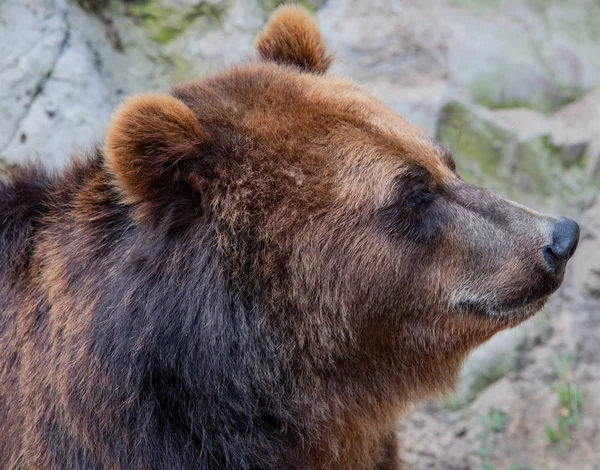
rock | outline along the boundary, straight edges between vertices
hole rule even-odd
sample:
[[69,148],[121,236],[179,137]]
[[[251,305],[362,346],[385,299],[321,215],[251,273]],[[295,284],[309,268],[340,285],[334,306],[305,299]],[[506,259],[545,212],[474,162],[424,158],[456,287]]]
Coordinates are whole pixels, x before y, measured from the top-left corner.
[[554,186],[554,170],[556,166],[555,157],[561,150],[553,147],[550,141],[552,127],[550,119],[544,113],[524,108],[498,110],[492,113],[516,134],[518,141],[510,165],[516,186],[526,193],[540,193],[547,196],[552,193]]
[[425,78],[430,81],[442,79],[448,74],[447,55],[447,33],[441,26],[437,17],[438,2],[428,2],[426,9],[417,2],[386,2],[382,1],[368,2],[357,0],[329,0],[317,13],[319,25],[327,42],[331,45],[336,55],[334,71],[363,80],[384,76],[394,77],[396,83],[417,85]]
[[[524,108],[496,110],[493,114],[516,132],[520,144],[524,146],[520,153],[529,152],[533,149],[527,147],[535,146],[534,151],[540,151],[557,156],[564,165],[568,166],[580,161],[584,155],[588,141],[591,137],[591,132],[580,132],[580,123],[565,123],[561,117],[562,109],[555,114],[549,116],[540,112]],[[574,132],[565,131],[565,127],[579,129]],[[581,123],[582,127],[587,126],[587,122]]]
[[586,148],[584,159],[587,163],[587,172],[591,181],[600,179],[600,136],[591,141]]
[[494,383],[516,368],[521,347],[533,331],[540,329],[539,319],[531,319],[517,328],[499,333],[490,340],[472,352],[462,369],[461,379],[456,391],[456,396],[458,403],[465,404],[470,402],[477,398],[481,392],[489,388]]
[[438,124],[437,139],[446,144],[454,151],[459,170],[473,183],[482,184],[490,174],[500,179],[509,175],[510,163],[513,161],[518,141],[517,134],[485,108],[469,102],[452,102],[443,107]]
[[453,85],[471,92],[476,102],[493,107],[524,105],[549,112],[595,86],[600,80],[600,57],[596,48],[596,32],[600,24],[600,6],[592,0],[583,0],[579,2],[511,0],[504,2],[453,0],[374,2],[358,0],[329,0],[318,13],[319,22],[329,43],[335,46],[339,59],[337,69],[362,80],[387,75],[411,84],[424,80],[447,79]]
[[[176,77],[171,74],[171,79],[182,80],[190,80],[225,67],[246,62],[254,55],[254,40],[257,33],[264,25],[270,13],[280,5],[290,2],[280,0],[179,0],[187,5],[182,9],[176,9],[177,18],[173,14],[160,16],[160,12],[153,12],[154,17],[162,18],[152,30],[152,24],[146,26],[146,32],[159,43],[151,46],[159,51],[160,59],[167,59],[179,64]],[[140,6],[151,12],[158,4],[162,9],[173,10],[173,2],[165,0],[151,0]],[[314,12],[324,0],[301,0],[296,2]],[[135,24],[121,20],[121,29],[125,38],[135,28]],[[134,43],[144,42],[138,36]]]
[[597,300],[600,296],[600,203],[597,203],[586,211],[583,217],[580,217],[580,223],[582,231],[581,236],[580,245],[575,255],[575,268],[572,273],[572,283],[576,292],[571,295],[575,298],[581,297],[581,292],[583,289],[584,294],[589,294]]
[[595,149],[591,148],[589,152],[586,150],[589,143],[600,135],[600,88],[597,88],[580,99],[558,110],[550,116],[551,130],[551,144],[561,149],[561,159],[568,166],[583,160],[587,161],[589,169],[593,162]]
[[[257,0],[227,2],[223,0],[178,0],[177,4],[157,0],[138,4],[112,3],[110,12],[102,9],[103,17],[87,14],[75,4],[60,0],[26,0],[22,2],[5,2],[0,4],[0,37],[17,38],[10,41],[0,41],[0,79],[0,108],[4,124],[0,129],[0,155],[9,163],[36,157],[52,167],[64,165],[71,155],[101,141],[111,114],[123,98],[132,93],[166,88],[175,81],[189,80],[235,62],[242,62],[251,54],[254,35],[264,24],[265,14]],[[116,34],[125,53],[116,50],[106,28],[106,20],[110,13],[111,34]],[[153,7],[168,15],[156,24]],[[177,31],[169,30],[170,21],[181,26]],[[178,15],[184,15],[187,22],[181,22]],[[173,32],[172,37],[165,37],[167,31]]]
[[[594,166],[593,148],[585,141],[581,142],[583,133],[571,134],[571,138],[567,138],[568,133],[561,131],[566,119],[562,109],[558,113],[547,115],[537,111],[520,108],[490,111],[470,101],[448,103],[442,110],[438,126],[437,137],[454,151],[459,170],[470,182],[491,187],[506,197],[520,201],[542,210],[561,210],[570,206],[586,208],[592,203],[598,188],[597,180],[589,178]],[[589,106],[591,100],[586,97],[582,102]],[[578,102],[568,106],[579,107],[584,105]],[[584,138],[591,138],[591,130]]]
[[579,161],[584,154],[585,150],[587,146],[587,142],[579,142],[573,144],[567,145],[563,145],[562,148],[563,150],[561,155],[561,159],[564,163],[568,165],[573,164]]
[[537,138],[548,137],[548,144],[566,166],[571,165],[579,161],[586,155],[591,159],[595,149],[591,149],[591,155],[586,151],[588,144],[600,135],[600,88],[597,88],[576,101],[567,105],[548,115],[532,110],[524,108],[504,109],[493,112],[496,116],[516,132],[520,142],[528,142]]
[[2,121],[0,128],[0,154],[5,155],[8,143],[19,136],[20,122],[26,118],[30,107],[42,90],[68,40],[69,31],[64,14],[64,5],[61,1],[47,0],[0,3],[0,37],[4,38],[0,43],[0,114]]
[[554,147],[547,136],[542,136],[531,140],[519,142],[517,148],[512,168],[512,172],[516,186],[525,194],[539,194],[544,198],[564,198],[565,194],[561,191],[568,180],[565,175],[561,157],[562,153],[561,149]]
[[555,109],[565,102],[577,97],[597,84],[600,70],[600,58],[593,50],[598,24],[600,20],[600,6],[591,0],[583,0],[576,3],[553,0],[545,2],[533,2],[525,0],[511,0],[501,3],[459,0],[452,3],[456,6],[441,18],[442,24],[450,28],[452,32],[448,45],[450,67],[453,80],[472,91],[476,101],[493,107],[523,105],[546,111]]
[[550,117],[552,129],[552,141],[554,145],[561,147],[575,147],[583,145],[600,135],[600,86],[578,100],[565,106],[553,113]]
[[442,108],[451,100],[456,98],[456,94],[446,81],[440,80],[431,82],[427,81],[414,85],[400,85],[387,76],[365,81],[363,85],[411,123],[419,126],[432,136],[437,134],[437,126]]
[[194,23],[195,29],[206,30],[220,23],[227,6],[224,1],[186,0],[169,1],[165,0],[148,0],[140,3],[133,3],[127,11],[130,15],[140,20],[146,29],[149,37],[159,43],[171,43]]
[[164,48],[163,52],[168,56],[175,55],[191,66],[187,75],[186,79],[193,79],[205,74],[231,65],[245,62],[254,52],[253,46],[255,35],[262,27],[266,20],[266,16],[257,0],[231,1],[225,10],[223,10],[218,24],[212,23],[207,23],[206,19],[199,18],[178,38]]
[[550,135],[552,131],[552,126],[550,120],[544,113],[530,109],[524,108],[509,108],[494,111],[494,115],[515,132],[519,140],[525,142],[541,137]]
[[[261,6],[266,15],[270,14],[274,10],[279,6],[284,4],[291,3],[286,0],[259,0]],[[301,5],[313,13],[317,8],[323,5],[326,0],[299,0],[294,3]]]
[[[35,86],[35,90],[21,104],[6,112],[8,122],[11,126],[10,133],[0,134],[0,152],[7,162],[16,162],[31,158],[38,158],[51,167],[64,165],[73,153],[88,149],[96,142],[100,142],[112,112],[121,100],[129,93],[156,88],[163,84],[155,71],[152,62],[146,57],[136,57],[135,63],[128,57],[115,50],[107,39],[100,21],[84,13],[78,6],[58,0],[54,1],[28,0],[17,4],[27,12],[38,12],[42,4],[46,9],[39,13],[50,26],[36,24],[30,28],[42,36],[36,39],[43,45],[47,43],[48,47],[34,47],[29,54],[22,52],[19,60],[8,59],[3,76],[14,77],[14,89],[11,81],[0,88],[2,93],[14,93],[24,86]],[[45,67],[33,66],[39,61],[44,62],[44,55],[51,51],[51,59]],[[5,106],[14,102],[0,97],[0,106]],[[22,11],[17,8],[15,12],[8,10],[8,14],[15,15]],[[18,2],[3,3],[3,9]],[[0,60],[5,60],[5,55],[0,54]],[[15,99],[26,95],[15,94]],[[1,30],[2,34],[8,34],[7,30]],[[21,48],[20,41],[14,41]]]

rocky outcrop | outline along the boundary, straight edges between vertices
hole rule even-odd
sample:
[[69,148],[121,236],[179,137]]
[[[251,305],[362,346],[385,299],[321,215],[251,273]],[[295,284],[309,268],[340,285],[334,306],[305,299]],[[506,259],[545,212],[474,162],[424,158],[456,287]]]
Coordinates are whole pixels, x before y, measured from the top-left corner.
[[73,152],[83,150],[101,138],[111,113],[119,102],[129,93],[157,86],[158,82],[150,60],[136,60],[134,64],[131,58],[117,51],[107,39],[101,23],[95,17],[91,17],[73,4],[60,0],[28,0],[21,2],[3,2],[0,6],[1,17],[0,38],[12,38],[0,41],[0,48],[6,47],[6,51],[0,50],[0,67],[2,79],[0,101],[3,123],[0,133],[0,154],[8,164],[27,158],[39,158],[51,166],[63,165]]
[[489,110],[470,101],[452,101],[442,108],[437,128],[437,138],[453,149],[460,170],[467,179],[477,184],[491,186],[507,197],[521,200],[543,209],[563,209],[573,206],[573,210],[589,207],[593,202],[600,184],[598,176],[598,148],[597,137],[600,133],[600,88],[591,92],[578,101],[565,106],[554,113],[547,114],[526,108],[508,108],[500,110]]
[[424,79],[444,79],[470,92],[478,103],[492,107],[523,105],[546,111],[552,110],[596,85],[600,80],[600,57],[596,51],[597,32],[600,25],[600,6],[592,0],[573,2],[559,1],[510,0],[501,2],[454,0],[410,1],[394,2],[350,0],[329,0],[318,14],[329,42],[335,45],[340,54],[339,70],[362,79],[385,75],[391,75],[406,82],[417,83]]
[[[0,38],[11,38],[0,42],[0,68],[1,72],[0,105],[3,121],[0,131],[0,156],[11,163],[33,154],[53,165],[63,164],[69,154],[100,138],[111,111],[124,95],[141,90],[163,89],[173,82],[188,80],[251,57],[253,37],[280,0],[178,0],[108,1],[27,0],[3,2],[0,6]],[[402,114],[436,136],[441,113],[449,102],[466,101],[489,108],[525,106],[547,112],[554,110],[600,83],[600,58],[595,47],[600,16],[600,6],[592,0],[577,2],[518,0],[503,2],[449,0],[385,2],[377,0],[302,0],[305,5],[317,12],[317,19],[337,59],[334,72],[355,76]],[[598,152],[586,146],[589,172],[598,173]],[[578,159],[583,148],[575,142],[565,157]],[[77,5],[81,4],[92,9],[85,12]],[[576,136],[564,136],[570,143]]]

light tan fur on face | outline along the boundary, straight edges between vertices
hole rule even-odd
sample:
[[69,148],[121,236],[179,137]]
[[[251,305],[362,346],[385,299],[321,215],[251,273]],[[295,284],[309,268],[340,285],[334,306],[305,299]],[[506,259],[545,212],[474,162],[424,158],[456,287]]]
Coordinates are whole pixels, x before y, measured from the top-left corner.
[[389,203],[394,194],[395,182],[411,165],[420,167],[428,172],[441,187],[448,186],[457,177],[440,158],[439,147],[430,140],[422,129],[411,124],[378,99],[367,92],[351,80],[338,77],[306,75],[296,77],[295,81],[305,89],[305,96],[318,109],[325,109],[330,113],[339,115],[340,123],[347,115],[352,118],[329,137],[327,149],[335,149],[336,154],[331,157],[331,164],[344,166],[336,173],[340,179],[340,195],[348,206],[379,208]]

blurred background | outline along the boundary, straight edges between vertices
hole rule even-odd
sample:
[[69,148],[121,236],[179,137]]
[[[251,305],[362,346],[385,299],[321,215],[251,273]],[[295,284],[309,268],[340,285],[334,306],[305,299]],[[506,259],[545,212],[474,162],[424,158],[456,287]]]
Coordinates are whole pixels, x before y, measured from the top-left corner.
[[[399,426],[409,469],[520,470],[600,470],[600,204],[595,204],[600,186],[600,0],[300,0],[301,4],[314,12],[326,40],[337,59],[332,73],[353,76],[411,122],[418,124],[452,149],[464,178],[471,182],[493,188],[504,196],[552,213],[570,216],[582,224],[582,240],[564,286],[545,310],[522,327],[500,334],[471,355],[456,393],[416,408]],[[51,167],[60,167],[73,155],[101,140],[112,111],[129,93],[167,89],[170,84],[193,79],[253,57],[253,38],[280,0],[0,0],[0,166],[7,166],[35,156]]]

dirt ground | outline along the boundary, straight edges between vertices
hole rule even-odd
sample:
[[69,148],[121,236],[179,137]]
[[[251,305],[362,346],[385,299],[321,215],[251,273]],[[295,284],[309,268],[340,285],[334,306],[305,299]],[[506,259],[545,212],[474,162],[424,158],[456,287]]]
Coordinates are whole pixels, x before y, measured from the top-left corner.
[[582,227],[582,239],[564,285],[547,308],[539,314],[536,326],[520,348],[515,369],[489,386],[469,405],[458,409],[448,399],[426,404],[405,417],[398,432],[404,444],[403,455],[409,469],[466,470],[600,470],[600,305],[600,205],[596,205],[579,219]]

